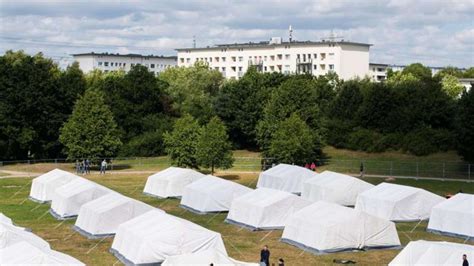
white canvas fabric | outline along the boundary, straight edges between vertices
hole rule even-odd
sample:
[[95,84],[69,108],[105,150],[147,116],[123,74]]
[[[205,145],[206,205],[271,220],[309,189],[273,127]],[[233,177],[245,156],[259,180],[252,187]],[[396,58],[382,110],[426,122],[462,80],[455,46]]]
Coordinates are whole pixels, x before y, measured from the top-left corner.
[[181,205],[184,207],[200,213],[229,211],[231,203],[233,199],[249,192],[253,190],[252,189],[234,182],[213,176],[208,175],[192,183],[185,187],[185,190],[181,200]]
[[148,177],[144,190],[144,193],[163,198],[174,197],[180,197],[183,195],[185,186],[205,176],[205,175],[201,173],[191,169],[182,168],[174,167],[170,167],[166,169]]
[[238,261],[231,258],[217,250],[213,249],[208,249],[200,252],[178,255],[169,257],[160,265],[165,266],[180,266],[184,265],[193,266],[209,266],[211,263],[215,266],[258,266],[259,264],[255,263],[251,263]]
[[33,179],[31,188],[30,193],[30,199],[40,202],[44,202],[51,201],[54,194],[55,189],[64,185],[70,182],[75,179],[80,177],[69,172],[63,170],[57,169],[53,169],[55,170],[50,171]]
[[260,173],[259,178],[257,184],[257,188],[265,187],[284,191],[292,193],[302,193],[303,182],[306,180],[317,176],[318,174],[306,168],[298,166],[285,164],[279,164],[265,171]]
[[133,264],[160,263],[170,256],[197,252],[208,249],[215,249],[224,254],[227,255],[222,239],[220,234],[183,219],[158,211],[150,211],[120,225],[113,241],[111,251],[123,262],[128,265]]
[[43,249],[33,245],[25,241],[21,241],[2,249],[0,247],[0,265],[6,266],[9,265],[86,265],[78,260],[68,255],[52,250],[48,248]]
[[51,205],[51,213],[57,218],[66,218],[70,217],[77,216],[82,205],[88,202],[98,198],[113,191],[96,183],[83,178],[76,178],[70,182],[56,189],[54,193]]
[[78,217],[75,224],[75,229],[89,237],[100,236],[115,234],[119,225],[144,213],[153,210],[159,210],[147,204],[122,195],[118,193],[110,193],[81,205]]
[[433,207],[428,226],[428,231],[432,231],[445,234],[474,237],[474,195],[459,193],[449,199],[442,202]]
[[282,237],[282,241],[313,252],[320,253],[335,252],[354,249],[381,248],[389,248],[401,246],[394,223],[356,210],[333,203],[319,201],[294,213],[287,222],[284,229]]
[[15,226],[11,224],[4,223],[0,223],[0,250],[4,249],[10,246],[20,242],[27,242],[34,246],[35,246],[41,249],[49,249],[49,243],[44,240],[38,236],[32,233],[25,230],[24,228]]
[[311,202],[291,193],[273,189],[263,188],[259,188],[251,192],[245,194],[233,200],[231,206],[227,219],[228,222],[238,224],[255,229],[283,229],[286,221],[293,213],[311,204]]
[[462,255],[466,254],[469,261],[472,263],[474,256],[474,246],[470,245],[447,242],[440,242],[419,240],[417,241],[411,241],[389,264],[389,266],[420,266],[428,265],[451,266],[462,266]]
[[432,209],[435,205],[444,201],[444,198],[435,194],[422,189],[413,187],[386,183],[382,183],[360,194],[357,199],[355,209],[386,219],[394,221],[410,221],[425,220],[429,218]]
[[8,217],[2,213],[0,211],[0,223],[12,224],[12,220]]
[[330,171],[325,171],[317,175],[317,177],[309,179],[303,182],[303,190],[301,196],[314,202],[321,200],[347,206],[354,206],[358,195],[363,192],[375,186],[355,177]]

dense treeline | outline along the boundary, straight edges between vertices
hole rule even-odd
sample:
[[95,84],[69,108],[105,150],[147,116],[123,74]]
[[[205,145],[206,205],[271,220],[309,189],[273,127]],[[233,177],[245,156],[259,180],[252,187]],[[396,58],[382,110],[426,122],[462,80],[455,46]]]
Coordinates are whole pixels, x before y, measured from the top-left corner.
[[[20,52],[8,52],[0,58],[0,160],[13,159],[70,157],[149,156],[169,153],[177,164],[188,166],[227,167],[232,163],[229,153],[228,139],[233,147],[261,150],[265,155],[282,162],[303,164],[320,157],[323,145],[373,152],[400,150],[418,155],[423,155],[455,148],[468,160],[473,160],[474,135],[474,89],[464,93],[457,77],[474,77],[474,67],[464,71],[449,67],[433,76],[429,68],[414,63],[400,72],[389,71],[388,81],[376,84],[368,79],[341,80],[334,74],[317,77],[306,75],[283,75],[279,73],[260,73],[252,68],[239,80],[224,80],[220,73],[201,63],[189,68],[171,68],[157,77],[143,66],[135,66],[128,73],[120,72],[103,73],[98,70],[84,75],[76,63],[63,70],[40,54],[30,56]],[[224,158],[217,162],[214,157]]]

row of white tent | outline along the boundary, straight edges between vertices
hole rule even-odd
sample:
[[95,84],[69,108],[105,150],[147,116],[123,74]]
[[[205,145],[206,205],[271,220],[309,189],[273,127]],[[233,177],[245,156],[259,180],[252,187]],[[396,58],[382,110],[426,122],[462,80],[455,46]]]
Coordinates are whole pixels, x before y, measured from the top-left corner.
[[30,196],[33,201],[44,202],[51,201],[51,212],[60,219],[78,216],[73,229],[90,238],[104,237],[110,235],[115,235],[111,250],[120,260],[129,265],[155,263],[163,263],[163,265],[178,265],[192,261],[200,261],[207,264],[214,263],[214,265],[257,265],[237,261],[227,256],[226,250],[220,234],[183,219],[170,215],[159,209],[122,195],[88,180],[61,170],[55,169],[33,180]]
[[[349,249],[395,247],[400,245],[395,225],[392,221],[415,221],[428,219],[431,215],[440,217],[430,220],[429,231],[436,231],[455,235],[472,236],[473,195],[459,194],[448,201],[439,196],[419,188],[385,183],[374,186],[354,177],[328,171],[318,174],[301,167],[289,165],[280,165],[261,173],[256,191],[232,182],[215,177],[197,174],[192,170],[172,167],[149,177],[144,192],[159,197],[168,196],[152,188],[160,186],[177,186],[172,189],[160,187],[160,191],[172,190],[183,192],[173,194],[173,198],[181,196],[181,206],[199,213],[229,211],[226,221],[256,230],[277,229],[285,229],[281,240],[317,252],[330,252]],[[295,180],[299,180],[303,184],[301,197],[289,192],[297,192],[299,186]],[[464,209],[464,212],[454,211],[448,214],[442,210]],[[355,205],[355,208],[348,208],[341,205]],[[193,172],[193,178],[186,177]],[[453,206],[447,208],[442,205]]]
[[14,225],[11,219],[0,213],[0,265],[81,265],[86,265],[78,260],[70,256],[51,249],[50,244],[43,239],[22,227]]

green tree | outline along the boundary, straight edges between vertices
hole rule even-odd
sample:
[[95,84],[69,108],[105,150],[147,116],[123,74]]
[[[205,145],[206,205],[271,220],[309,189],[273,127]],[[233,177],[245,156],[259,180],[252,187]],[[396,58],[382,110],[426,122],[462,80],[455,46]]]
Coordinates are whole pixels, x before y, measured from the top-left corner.
[[76,99],[76,93],[83,89],[81,74],[75,66],[70,67],[64,74],[52,60],[44,58],[41,53],[31,56],[21,51],[16,52],[8,51],[0,59],[0,159],[25,159],[29,157],[40,158],[49,158],[61,156],[62,147],[58,140],[60,128],[71,112],[71,107]]
[[164,135],[164,139],[165,149],[174,164],[181,167],[185,167],[198,168],[198,165],[196,157],[197,147],[197,141],[199,137],[200,127],[197,121],[189,114],[185,114],[181,118],[176,120],[172,132],[166,132]]
[[474,89],[472,89],[467,92],[463,93],[458,103],[458,109],[456,123],[456,128],[455,133],[457,142],[458,152],[464,159],[470,162],[474,162],[474,109]]
[[213,174],[215,168],[227,169],[231,167],[234,160],[232,156],[231,143],[228,139],[227,129],[222,121],[217,117],[213,117],[207,125],[203,126],[197,141],[197,150],[196,154],[198,165],[208,168],[211,167],[211,174]]
[[463,72],[462,77],[465,78],[474,78],[474,67],[471,67],[467,69]]
[[295,113],[313,130],[321,134],[322,129],[318,95],[314,80],[310,77],[306,76],[293,76],[281,84],[279,87],[272,91],[271,97],[265,106],[263,119],[257,124],[257,140],[262,150],[268,149],[273,134],[278,127],[278,124]]
[[264,104],[269,98],[273,88],[279,86],[286,77],[280,73],[258,73],[255,68],[251,67],[240,80],[231,80],[226,82],[219,91],[215,101],[214,106],[216,113],[223,121],[226,125],[229,131],[230,138],[237,147],[242,148],[256,148],[256,129],[258,121],[262,119]]
[[172,101],[174,109],[180,114],[188,113],[197,119],[201,124],[206,122],[214,116],[213,108],[212,104],[220,86],[223,82],[223,78],[221,74],[218,70],[210,70],[207,64],[200,62],[196,62],[195,66],[189,67],[170,68],[160,73],[160,78],[169,84],[166,90]]
[[460,83],[457,77],[447,74],[445,75],[444,75],[441,82],[442,82],[442,88],[447,95],[454,99],[458,98],[464,90],[464,86]]
[[463,74],[463,72],[459,69],[455,67],[451,66],[449,66],[447,67],[442,69],[436,73],[435,77],[442,79],[444,76],[449,75],[454,76],[458,78],[461,78]]
[[100,91],[93,89],[88,89],[82,97],[76,102],[71,116],[61,129],[60,141],[65,147],[65,151],[69,158],[100,158],[114,156],[118,150],[122,143],[119,138],[119,134],[116,123],[110,110],[109,106],[105,104],[103,95]]
[[401,73],[405,75],[406,74],[411,74],[418,79],[423,81],[427,81],[431,80],[432,76],[432,74],[431,69],[427,67],[420,63],[414,63],[407,66],[403,69]]
[[321,141],[308,125],[294,112],[290,117],[278,124],[278,128],[275,132],[270,142],[270,148],[264,153],[266,157],[274,158],[281,163],[293,163],[299,165],[314,161],[320,154]]

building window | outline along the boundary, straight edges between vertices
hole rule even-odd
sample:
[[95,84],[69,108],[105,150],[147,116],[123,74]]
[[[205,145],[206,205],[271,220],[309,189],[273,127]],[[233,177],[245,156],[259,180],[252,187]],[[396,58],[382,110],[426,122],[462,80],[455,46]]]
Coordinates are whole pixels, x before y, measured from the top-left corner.
[[314,56],[314,59],[317,59],[317,54],[315,52]]
[[190,60],[192,59],[188,58],[186,60],[187,63],[190,63]]
[[222,62],[225,62],[226,60],[226,58],[224,57],[222,57]]
[[103,62],[98,62],[98,66],[102,66]]
[[150,66],[151,68],[155,68],[155,64],[151,64]]
[[110,62],[104,62],[104,66],[107,67],[108,67],[109,63]]
[[313,69],[316,70],[317,70],[317,65],[313,65]]
[[183,63],[184,63],[184,58],[180,58],[180,62]]
[[240,70],[238,71],[242,71],[242,67],[237,68]]
[[329,70],[334,70],[334,65],[333,64],[329,64]]
[[239,58],[239,62],[242,62],[243,61],[243,57],[241,55]]
[[286,54],[285,57],[286,60],[289,60],[290,58],[290,54]]
[[123,67],[127,66],[126,65],[126,63],[123,63]]

